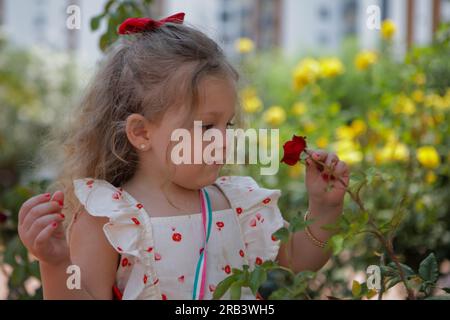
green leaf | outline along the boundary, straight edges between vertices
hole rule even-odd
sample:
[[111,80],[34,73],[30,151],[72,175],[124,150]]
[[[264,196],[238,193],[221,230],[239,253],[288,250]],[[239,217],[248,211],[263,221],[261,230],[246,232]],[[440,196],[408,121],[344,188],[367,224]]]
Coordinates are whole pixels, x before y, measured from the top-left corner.
[[334,255],[337,255],[343,250],[344,238],[342,235],[334,235],[329,239],[328,244],[327,246],[331,248],[333,252]]
[[273,236],[277,239],[279,239],[282,243],[286,243],[288,241],[289,237],[289,232],[287,228],[283,227],[277,230],[277,231],[273,233]]
[[16,256],[19,249],[20,244],[20,240],[18,236],[16,236],[11,240],[10,240],[8,244],[4,253],[4,263],[6,263],[14,267],[17,263],[16,260]]
[[28,271],[30,275],[35,277],[39,279],[40,279],[40,270],[38,261],[34,261],[28,265]]
[[361,284],[357,281],[353,280],[352,285],[352,291],[351,289],[353,297],[358,298],[360,296],[361,292]]
[[285,300],[290,299],[290,294],[287,288],[282,287],[282,288],[276,290],[271,293],[269,297],[269,300]]
[[250,290],[251,288],[253,294],[256,295],[257,291],[262,284],[267,280],[267,272],[262,268],[258,266],[257,266],[251,274],[250,277]]
[[107,49],[109,42],[109,37],[107,33],[103,34],[100,38],[99,42],[99,46],[102,51],[105,51]]
[[18,287],[22,285],[27,278],[26,267],[23,265],[19,265],[14,268],[14,269],[10,279],[12,287]]
[[[399,264],[403,271],[406,276],[411,276],[415,274],[415,272],[412,268],[407,265],[400,263]],[[387,265],[390,267],[395,270],[394,271],[398,276],[398,270],[396,264],[393,262],[391,262]]]
[[104,8],[104,12],[109,12],[111,8],[111,7],[115,2],[115,0],[109,0],[106,4]]
[[219,282],[219,283],[216,287],[216,288],[213,294],[213,298],[214,300],[219,299],[225,294],[233,283],[238,280],[239,275],[232,275]]
[[426,281],[428,281],[434,283],[437,281],[439,274],[438,268],[438,264],[435,255],[432,253],[429,255],[420,263],[419,268],[419,274],[422,279]]
[[273,261],[271,260],[267,260],[260,265],[260,266],[265,269],[268,270],[266,269],[276,268],[277,264]]
[[99,14],[101,15],[95,16],[92,19],[91,17],[90,23],[91,31],[95,31],[99,29],[100,23],[104,16],[104,14]]
[[299,216],[295,216],[290,222],[289,229],[292,233],[302,230],[306,229],[305,228],[315,222],[313,221],[315,220],[309,220],[305,221],[301,218]]
[[230,299],[233,300],[240,300],[241,296],[241,291],[242,281],[237,281],[233,283],[230,288]]
[[441,296],[434,296],[425,298],[425,300],[450,300],[450,295],[445,295]]

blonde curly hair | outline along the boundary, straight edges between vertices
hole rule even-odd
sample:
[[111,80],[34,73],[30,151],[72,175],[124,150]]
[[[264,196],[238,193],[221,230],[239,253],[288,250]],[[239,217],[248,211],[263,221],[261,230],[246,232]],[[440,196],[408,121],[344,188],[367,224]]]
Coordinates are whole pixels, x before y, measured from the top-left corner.
[[156,30],[122,37],[109,51],[89,85],[79,107],[75,109],[69,124],[62,134],[58,132],[50,144],[62,151],[59,169],[56,178],[48,191],[61,190],[65,193],[64,212],[69,222],[65,225],[67,233],[82,208],[74,193],[72,180],[87,177],[106,180],[117,188],[132,178],[137,168],[138,158],[137,152],[128,140],[125,130],[126,119],[131,114],[136,113],[141,114],[151,121],[158,121],[170,107],[178,107],[183,103],[188,104],[190,108],[196,108],[198,97],[198,83],[207,75],[227,76],[237,82],[239,78],[238,73],[227,60],[221,48],[208,36],[192,27],[186,25],[168,23]]

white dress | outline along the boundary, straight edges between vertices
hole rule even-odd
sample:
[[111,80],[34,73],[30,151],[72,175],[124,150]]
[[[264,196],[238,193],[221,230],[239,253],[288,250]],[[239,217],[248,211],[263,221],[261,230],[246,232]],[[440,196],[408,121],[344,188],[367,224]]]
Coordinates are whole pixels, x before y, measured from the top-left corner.
[[[116,278],[116,286],[120,291],[123,299],[170,299],[187,300],[192,298],[195,269],[203,242],[201,213],[181,216],[165,217],[151,217],[142,205],[122,188],[117,188],[106,181],[86,178],[74,180],[75,194],[88,213],[94,216],[108,217],[109,221],[103,228],[106,237],[110,243],[121,256]],[[268,260],[275,261],[281,243],[271,235],[284,225],[284,220],[276,203],[281,193],[280,190],[272,190],[259,187],[251,177],[230,176],[218,178],[215,183],[225,194],[231,205],[231,209],[213,211],[212,229],[208,245],[207,275],[204,299],[211,299],[217,284],[231,274],[231,268],[240,268],[246,264],[252,271],[254,266]],[[243,288],[241,299],[256,299],[249,288]],[[229,300],[229,291],[222,297]]]

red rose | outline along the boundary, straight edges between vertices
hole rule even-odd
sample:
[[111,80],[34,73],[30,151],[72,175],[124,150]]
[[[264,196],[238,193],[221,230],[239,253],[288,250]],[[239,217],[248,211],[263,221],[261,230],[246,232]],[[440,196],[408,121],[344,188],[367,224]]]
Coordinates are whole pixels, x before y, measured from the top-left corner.
[[302,137],[294,135],[292,139],[283,145],[284,153],[283,157],[281,161],[291,166],[295,165],[300,159],[300,157],[301,153],[305,150],[307,146],[306,141],[306,137]]

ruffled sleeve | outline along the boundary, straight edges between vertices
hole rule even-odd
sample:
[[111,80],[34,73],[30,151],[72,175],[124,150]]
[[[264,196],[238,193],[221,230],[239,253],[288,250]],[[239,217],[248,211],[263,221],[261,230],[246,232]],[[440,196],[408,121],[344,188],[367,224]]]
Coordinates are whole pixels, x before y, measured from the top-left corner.
[[261,264],[265,261],[270,260],[275,261],[280,248],[280,240],[275,239],[272,234],[282,227],[287,223],[282,216],[277,204],[281,191],[277,189],[268,189],[260,187],[252,177],[231,176],[217,178],[216,185],[220,187],[227,197],[238,219],[246,250],[246,255],[250,268],[253,268],[255,264]]
[[127,281],[122,283],[118,283],[119,288],[123,294],[122,299],[160,299],[161,295],[157,281],[153,263],[154,259],[153,250],[153,242],[152,231],[149,217],[140,203],[135,203],[125,191],[116,187],[104,180],[86,178],[74,180],[74,188],[75,194],[80,202],[89,214],[96,217],[108,217],[109,221],[103,226],[103,230],[107,239],[117,252],[132,262],[133,267],[127,277]]

